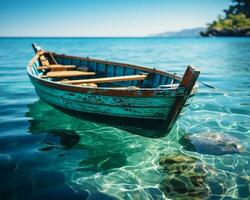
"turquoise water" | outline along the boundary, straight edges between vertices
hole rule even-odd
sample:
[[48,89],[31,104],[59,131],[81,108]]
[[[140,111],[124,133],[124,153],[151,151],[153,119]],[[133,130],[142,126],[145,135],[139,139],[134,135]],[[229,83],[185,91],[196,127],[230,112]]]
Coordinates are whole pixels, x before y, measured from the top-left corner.
[[[41,39],[34,38],[26,39],[6,39],[0,39],[0,181],[0,199],[88,199],[165,199],[249,199],[250,195],[249,187],[250,175],[250,115],[250,39],[240,38],[146,38],[142,39],[134,38],[113,38],[57,39],[53,38]],[[148,66],[182,74],[188,64],[199,66],[201,73],[200,80],[217,88],[211,89],[200,84],[199,93],[190,100],[190,105],[185,110],[168,136],[158,139],[153,139],[139,136],[111,126],[93,121],[81,120],[67,115],[39,100],[26,74],[25,67],[33,55],[31,42],[35,42],[44,48],[61,53],[84,56]],[[181,140],[194,134],[201,135],[205,133],[225,134],[234,140],[243,148],[236,152],[218,154],[212,148],[207,152],[188,148]]]

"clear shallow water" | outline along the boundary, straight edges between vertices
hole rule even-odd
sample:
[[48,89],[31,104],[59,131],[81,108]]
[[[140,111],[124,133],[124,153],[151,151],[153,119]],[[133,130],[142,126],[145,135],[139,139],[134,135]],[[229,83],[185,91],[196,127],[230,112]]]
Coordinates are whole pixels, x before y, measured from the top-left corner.
[[[39,39],[0,39],[0,181],[0,199],[44,199],[50,197],[57,199],[87,199],[110,199],[114,198],[127,199],[162,199],[167,198],[178,199],[248,199],[250,195],[249,187],[250,163],[250,97],[250,39],[240,38],[217,38],[121,39]],[[169,135],[160,139],[154,139],[142,137],[111,126],[91,121],[76,119],[59,111],[38,99],[25,71],[26,65],[33,55],[31,42],[36,42],[44,48],[61,53],[92,57],[154,67],[182,74],[189,63],[200,67],[201,73],[200,80],[215,86],[215,90],[200,85],[199,93],[195,96]],[[206,132],[225,134],[238,138],[244,150],[238,153],[221,155],[205,154],[185,149],[179,141],[183,137],[198,133],[208,133]],[[159,162],[164,158],[179,157],[181,162],[172,158],[165,167]]]

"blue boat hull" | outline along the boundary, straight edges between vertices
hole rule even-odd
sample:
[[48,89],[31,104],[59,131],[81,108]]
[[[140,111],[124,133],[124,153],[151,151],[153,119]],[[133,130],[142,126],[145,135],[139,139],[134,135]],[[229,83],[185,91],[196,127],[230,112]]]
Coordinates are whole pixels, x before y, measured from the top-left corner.
[[155,119],[162,120],[166,120],[168,116],[169,112],[175,101],[176,97],[176,91],[172,91],[172,95],[166,96],[146,97],[131,97],[113,96],[99,95],[88,93],[84,93],[72,92],[49,87],[45,86],[38,82],[32,81],[33,85],[35,86],[36,92],[40,98],[49,103],[62,108],[74,111],[82,112],[87,113],[92,113],[106,115],[133,118]]

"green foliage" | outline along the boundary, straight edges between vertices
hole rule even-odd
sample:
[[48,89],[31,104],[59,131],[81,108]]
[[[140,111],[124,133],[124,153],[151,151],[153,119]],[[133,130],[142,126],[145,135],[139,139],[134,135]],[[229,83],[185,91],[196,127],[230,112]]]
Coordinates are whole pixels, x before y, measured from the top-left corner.
[[227,16],[231,14],[236,15],[241,13],[245,14],[248,17],[250,17],[250,0],[231,0],[233,1],[233,5],[232,5],[226,10],[223,11],[225,12]]
[[231,0],[233,1],[233,5],[232,5],[226,10],[224,10],[225,14],[226,14],[224,18],[220,15],[217,20],[210,24],[208,24],[208,30],[214,29],[218,30],[227,29],[242,28],[246,27],[250,27],[250,0]]
[[223,18],[222,17],[218,17],[218,20],[213,22],[213,23],[208,25],[208,29],[214,29],[218,30],[227,29],[239,28],[250,27],[250,18],[247,18],[245,14],[241,13],[239,14],[227,14],[229,15]]

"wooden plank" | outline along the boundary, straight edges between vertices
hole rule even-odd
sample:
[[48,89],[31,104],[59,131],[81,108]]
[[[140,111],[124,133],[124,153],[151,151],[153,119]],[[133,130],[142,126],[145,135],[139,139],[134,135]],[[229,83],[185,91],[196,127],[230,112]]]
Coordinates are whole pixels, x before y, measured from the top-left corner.
[[185,92],[183,96],[177,97],[173,107],[169,113],[166,125],[169,131],[171,129],[173,125],[180,113],[194,86],[197,79],[198,79],[200,72],[201,71],[196,70],[190,66],[188,66],[184,74],[181,82],[179,85],[179,87],[185,87]]
[[73,69],[77,67],[74,65],[50,65],[48,66],[40,66],[36,68],[39,70],[51,69],[49,70],[57,69]]
[[74,71],[61,71],[49,72],[45,75],[42,75],[41,78],[53,78],[68,77],[80,76],[95,75],[95,72],[87,72],[72,70]]
[[131,75],[127,76],[121,76],[113,77],[97,78],[89,79],[77,80],[63,81],[60,83],[69,84],[76,84],[93,83],[100,83],[117,82],[125,81],[138,80],[143,80],[148,76],[146,75]]

